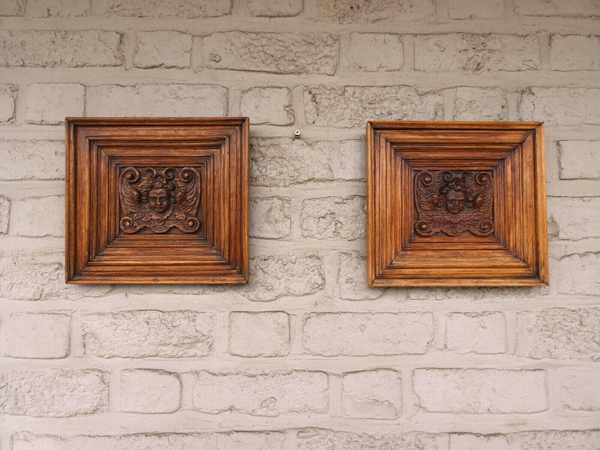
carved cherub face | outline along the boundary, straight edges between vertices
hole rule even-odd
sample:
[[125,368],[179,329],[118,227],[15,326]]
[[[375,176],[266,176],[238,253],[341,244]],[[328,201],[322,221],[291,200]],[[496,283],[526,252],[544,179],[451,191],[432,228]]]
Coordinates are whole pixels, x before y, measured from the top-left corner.
[[446,195],[446,208],[449,213],[454,214],[458,214],[465,208],[466,200],[466,195],[462,190],[458,191],[451,189]]
[[148,195],[148,199],[150,207],[156,212],[161,213],[167,210],[169,206],[169,197],[165,189],[160,188],[158,189],[152,189]]

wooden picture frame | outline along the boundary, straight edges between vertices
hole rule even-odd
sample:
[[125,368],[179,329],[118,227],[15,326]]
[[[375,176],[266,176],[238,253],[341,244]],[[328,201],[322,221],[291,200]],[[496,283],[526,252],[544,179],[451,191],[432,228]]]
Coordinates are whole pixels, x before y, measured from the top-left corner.
[[245,118],[66,118],[66,283],[95,284],[234,284],[247,283],[249,275],[249,120]]
[[406,286],[526,286],[547,285],[549,280],[548,267],[544,139],[544,125],[536,122],[430,122],[374,121],[367,124],[368,171],[368,283],[372,287]]

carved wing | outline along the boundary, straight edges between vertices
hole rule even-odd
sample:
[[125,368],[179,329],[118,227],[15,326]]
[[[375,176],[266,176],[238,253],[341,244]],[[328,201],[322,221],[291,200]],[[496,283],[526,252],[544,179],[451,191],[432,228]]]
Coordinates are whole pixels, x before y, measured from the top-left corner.
[[176,201],[180,208],[181,212],[185,213],[185,215],[196,215],[200,198],[200,175],[196,169],[190,167],[186,167],[181,170],[180,175],[176,183],[177,185]]
[[137,213],[140,209],[140,203],[141,193],[131,184],[138,181],[140,176],[139,171],[133,167],[129,167],[123,171],[120,177],[120,193],[121,207],[124,215],[127,216]]
[[433,174],[424,170],[418,174],[415,180],[415,200],[417,209],[419,213],[419,217],[424,216],[431,217],[429,216],[437,215],[436,209],[439,196],[427,187],[436,185],[433,182]]

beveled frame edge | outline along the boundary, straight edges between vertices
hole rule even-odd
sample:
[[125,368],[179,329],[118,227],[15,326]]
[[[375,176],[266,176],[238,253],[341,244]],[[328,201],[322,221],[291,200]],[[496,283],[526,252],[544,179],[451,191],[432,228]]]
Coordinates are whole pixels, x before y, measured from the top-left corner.
[[242,210],[242,249],[241,272],[236,271],[239,277],[222,277],[216,281],[215,277],[199,282],[197,275],[194,280],[187,279],[183,276],[178,279],[157,282],[148,280],[141,281],[131,280],[119,281],[119,284],[133,284],[137,285],[164,284],[174,285],[181,284],[245,284],[249,282],[249,220],[250,178],[250,153],[249,142],[250,134],[248,117],[206,117],[194,118],[160,117],[66,117],[65,121],[65,160],[66,164],[65,171],[65,283],[70,284],[116,284],[112,280],[98,280],[90,281],[83,279],[72,279],[76,276],[74,259],[69,249],[73,246],[74,234],[75,230],[70,229],[74,224],[76,192],[75,136],[77,127],[84,126],[196,126],[200,125],[209,126],[235,126],[239,133],[239,140],[241,153],[240,159],[243,163],[241,176],[242,184],[242,206],[246,205]]
[[[367,140],[367,282],[370,287],[474,287],[478,286],[501,287],[548,286],[549,282],[546,179],[544,122],[502,122],[442,121],[368,121],[366,128]],[[368,212],[374,210],[375,200],[375,181],[374,176],[375,156],[374,137],[377,130],[479,130],[502,131],[515,130],[530,131],[534,138],[534,161],[533,165],[535,213],[536,258],[537,266],[533,269],[536,277],[519,279],[501,278],[406,278],[400,279],[378,278],[376,272],[376,264],[375,215]]]

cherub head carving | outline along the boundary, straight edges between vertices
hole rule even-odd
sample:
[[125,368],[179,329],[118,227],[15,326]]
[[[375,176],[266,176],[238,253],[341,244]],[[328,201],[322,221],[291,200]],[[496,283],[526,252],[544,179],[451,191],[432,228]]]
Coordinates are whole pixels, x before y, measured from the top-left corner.
[[445,199],[445,209],[451,214],[456,215],[463,211],[468,201],[468,191],[458,180],[454,180],[445,185],[440,188],[440,193],[443,199]]

